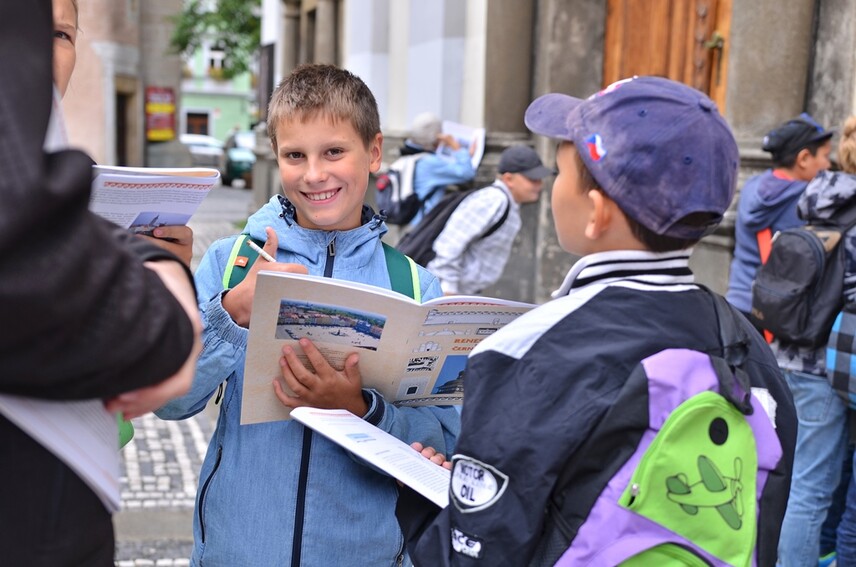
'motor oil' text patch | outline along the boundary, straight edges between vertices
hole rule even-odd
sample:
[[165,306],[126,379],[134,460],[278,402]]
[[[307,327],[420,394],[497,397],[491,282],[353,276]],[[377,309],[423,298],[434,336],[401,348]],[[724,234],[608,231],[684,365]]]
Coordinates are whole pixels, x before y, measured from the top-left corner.
[[488,508],[496,502],[507,488],[508,476],[491,466],[463,455],[456,455],[452,457],[453,467],[451,478],[451,486],[452,500],[457,508],[464,513],[479,511]]

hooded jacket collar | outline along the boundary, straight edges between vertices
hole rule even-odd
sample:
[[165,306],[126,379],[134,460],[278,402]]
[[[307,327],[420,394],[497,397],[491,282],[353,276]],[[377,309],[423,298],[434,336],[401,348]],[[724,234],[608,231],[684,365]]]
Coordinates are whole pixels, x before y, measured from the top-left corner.
[[798,202],[798,213],[801,218],[807,221],[829,219],[847,205],[853,204],[856,193],[856,176],[841,172],[822,171],[810,182]]
[[325,260],[329,244],[335,240],[338,260],[350,260],[365,264],[370,260],[372,254],[363,251],[373,252],[377,242],[388,230],[381,215],[377,214],[367,205],[363,206],[360,227],[344,231],[328,231],[301,227],[296,220],[296,208],[283,195],[275,195],[261,208],[248,219],[244,232],[254,238],[262,241],[266,240],[265,227],[272,227],[276,231],[279,248],[298,257],[301,263],[312,265],[321,265]]

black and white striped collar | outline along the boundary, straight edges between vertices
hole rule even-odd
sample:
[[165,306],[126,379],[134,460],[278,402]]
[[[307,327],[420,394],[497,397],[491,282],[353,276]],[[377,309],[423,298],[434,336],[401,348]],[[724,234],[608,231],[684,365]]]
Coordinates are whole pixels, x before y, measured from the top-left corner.
[[619,282],[631,282],[647,286],[661,287],[694,285],[694,277],[689,267],[689,259],[692,248],[678,251],[659,253],[647,251],[621,250],[597,253],[584,256],[573,265],[560,288],[551,294],[554,298],[566,295],[572,291],[594,284],[603,284]]

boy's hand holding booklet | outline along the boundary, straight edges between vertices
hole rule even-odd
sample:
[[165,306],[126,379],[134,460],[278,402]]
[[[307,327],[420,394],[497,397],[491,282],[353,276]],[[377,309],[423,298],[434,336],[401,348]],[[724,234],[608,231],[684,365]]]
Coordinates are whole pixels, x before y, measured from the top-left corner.
[[189,220],[211,188],[220,178],[220,174],[216,169],[202,168],[157,168],[135,167],[111,167],[95,165],[92,170],[94,175],[90,208],[94,212],[118,225],[135,232],[150,234],[155,227],[170,225],[185,225]]
[[332,366],[341,369],[348,354],[358,352],[360,357],[359,367],[364,387],[376,389],[386,400],[401,406],[462,404],[464,392],[462,376],[468,354],[482,340],[532,308],[531,304],[477,296],[444,296],[420,304],[410,298],[390,290],[358,283],[306,275],[262,270],[258,276],[250,325],[243,390],[241,424],[289,419],[289,410],[275,397],[272,381],[281,376],[279,361],[283,345],[288,344],[306,361],[298,342],[302,338],[309,338]]

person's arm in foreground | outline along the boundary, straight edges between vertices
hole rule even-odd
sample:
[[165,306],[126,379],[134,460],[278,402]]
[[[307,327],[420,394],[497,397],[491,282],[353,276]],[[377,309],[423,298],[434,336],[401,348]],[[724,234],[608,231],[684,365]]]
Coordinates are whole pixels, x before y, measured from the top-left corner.
[[[46,398],[111,398],[129,390],[148,387],[183,372],[194,356],[198,325],[187,299],[194,293],[188,272],[179,275],[171,268],[152,270],[142,262],[178,264],[174,257],[131,236],[88,211],[91,179],[91,159],[76,150],[44,154],[43,145],[51,107],[52,83],[51,52],[52,11],[50,2],[40,0],[26,3],[3,3],[0,9],[0,50],[19,54],[14,58],[0,58],[0,194],[3,200],[0,216],[0,364],[3,368],[0,391]],[[134,403],[125,404],[131,414],[150,406],[142,398],[159,398],[161,393],[147,391]]]

